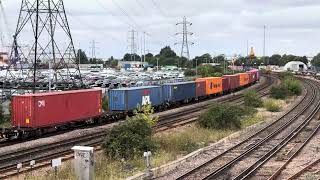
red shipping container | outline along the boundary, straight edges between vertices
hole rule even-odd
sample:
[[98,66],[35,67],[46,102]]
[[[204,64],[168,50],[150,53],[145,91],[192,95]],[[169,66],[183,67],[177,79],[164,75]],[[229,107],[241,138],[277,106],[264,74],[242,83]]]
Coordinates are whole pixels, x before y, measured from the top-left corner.
[[255,82],[256,80],[256,74],[253,72],[247,72],[249,75],[249,84],[251,84]]
[[230,85],[229,79],[225,77],[223,77],[222,80],[222,84],[223,90],[224,92],[229,91]]
[[198,97],[202,97],[206,96],[206,81],[196,81],[196,96]]
[[229,89],[227,90],[234,90],[240,87],[240,75],[238,74],[234,74],[236,75],[226,75],[222,77],[227,79],[227,82],[225,83],[228,83],[227,87],[225,87]]
[[60,92],[46,93],[32,94],[17,96],[13,96],[12,107],[12,127],[31,128],[39,128],[52,127],[67,124],[71,122],[83,121],[100,115],[102,111],[101,106],[102,93],[101,89],[91,89],[87,90],[81,90]]

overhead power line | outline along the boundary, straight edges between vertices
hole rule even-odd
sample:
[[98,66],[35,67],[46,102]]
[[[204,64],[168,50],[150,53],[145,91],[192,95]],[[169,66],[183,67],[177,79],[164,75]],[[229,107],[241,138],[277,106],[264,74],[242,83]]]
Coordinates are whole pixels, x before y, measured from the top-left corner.
[[135,19],[131,17],[127,11],[123,8],[114,0],[112,0],[113,3],[122,13],[124,15],[133,22],[136,27],[141,30],[142,30],[141,26],[136,23]]
[[155,7],[160,13],[162,16],[167,16],[165,14],[160,7],[155,1],[156,0],[151,0],[151,1]]

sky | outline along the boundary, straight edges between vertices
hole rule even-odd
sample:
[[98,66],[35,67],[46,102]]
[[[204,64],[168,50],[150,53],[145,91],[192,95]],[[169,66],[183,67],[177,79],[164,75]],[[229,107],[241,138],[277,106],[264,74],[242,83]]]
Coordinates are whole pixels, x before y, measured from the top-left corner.
[[[96,41],[96,56],[100,58],[107,58],[111,56],[121,59],[126,52],[130,52],[128,39],[129,31],[134,29],[137,33],[136,43],[138,47],[137,53],[140,54],[142,34],[146,31],[146,50],[154,54],[159,53],[160,49],[166,45],[170,46],[180,55],[181,45],[174,44],[182,41],[181,35],[174,35],[182,30],[182,26],[176,25],[185,15],[192,26],[188,26],[188,31],[195,33],[188,39],[195,44],[190,47],[190,56],[194,57],[206,53],[213,55],[224,54],[231,57],[236,54],[247,55],[247,41],[253,47],[257,56],[263,56],[263,28],[266,24],[266,55],[278,54],[289,54],[313,56],[320,52],[320,1],[315,0],[201,0],[87,0],[65,0],[64,2],[74,43],[76,49],[80,48],[85,50],[90,57],[92,41]],[[8,26],[0,29],[9,37],[14,34],[20,9],[21,0],[1,0],[4,6],[5,18],[0,18],[0,25],[7,21]],[[12,39],[7,38],[6,42],[11,43]]]

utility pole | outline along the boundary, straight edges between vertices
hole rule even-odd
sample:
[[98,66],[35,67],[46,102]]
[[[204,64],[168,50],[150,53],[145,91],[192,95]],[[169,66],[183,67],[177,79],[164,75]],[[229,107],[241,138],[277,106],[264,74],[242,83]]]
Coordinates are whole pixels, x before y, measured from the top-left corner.
[[266,49],[265,51],[266,46],[265,48],[266,42],[266,25],[264,25],[264,32],[263,45],[263,56],[265,57],[266,53]]
[[178,43],[174,43],[177,44],[182,44],[181,51],[181,57],[186,57],[189,61],[190,59],[189,45],[193,45],[195,43],[188,41],[188,36],[194,35],[193,34],[193,33],[188,31],[188,26],[191,26],[192,24],[192,23],[187,21],[186,17],[183,17],[183,21],[176,24],[177,25],[182,25],[183,29],[182,28],[182,32],[176,33],[176,35],[182,35],[182,42]]
[[131,30],[130,32],[129,30],[128,37],[128,44],[129,44],[128,46],[130,50],[131,60],[131,61],[135,61],[136,54],[137,50],[136,39],[137,31],[133,30]]

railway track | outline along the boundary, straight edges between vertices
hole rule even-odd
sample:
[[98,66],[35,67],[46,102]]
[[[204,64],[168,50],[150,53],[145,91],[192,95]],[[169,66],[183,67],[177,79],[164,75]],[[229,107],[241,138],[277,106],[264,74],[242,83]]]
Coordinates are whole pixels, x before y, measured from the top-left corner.
[[[160,122],[156,125],[157,132],[163,131],[176,127],[191,123],[197,121],[199,116],[202,112],[204,110],[210,107],[211,104],[214,103],[218,102],[219,103],[223,103],[232,102],[236,104],[240,104],[243,103],[243,94],[239,94],[229,98],[221,99],[216,101],[214,100],[209,101],[204,104],[200,104],[193,107],[180,112],[177,112],[168,116],[165,116],[160,118]],[[263,85],[256,88],[254,90],[258,91],[259,95],[260,98],[264,97],[268,95],[269,95],[269,91],[272,84],[276,83],[277,79],[276,77],[270,76]]]
[[[263,173],[257,178],[257,170],[277,153],[290,142],[294,142],[299,133],[308,132],[308,129],[314,126],[312,119],[319,110],[320,106],[319,84],[309,80],[305,80],[304,85],[307,92],[304,98],[295,107],[280,118],[243,141],[209,160],[209,161],[177,178],[178,179],[246,179],[251,178],[266,179],[266,177]],[[301,141],[307,143],[308,139],[313,134],[309,134]],[[267,169],[273,173],[277,173],[277,169],[273,170]],[[272,177],[272,173],[269,177]]]
[[[59,157],[65,156],[64,160],[68,159],[73,158],[73,153],[70,149],[76,145],[93,146],[98,147],[102,143],[104,138],[107,132],[105,131],[99,133],[83,136],[69,140],[63,140],[63,141],[44,146],[29,148],[27,150],[12,152],[0,155],[0,179],[5,179],[16,175],[16,164],[22,163],[25,168],[20,171],[22,173],[26,173],[33,170],[45,167],[50,166],[50,160]],[[163,123],[155,129],[166,126],[168,129],[169,123],[174,124],[178,121],[182,122],[181,117],[183,120],[182,116],[186,117],[191,114],[194,116],[196,111],[203,110],[204,107],[208,107],[212,100],[207,102],[203,102],[202,101],[203,105],[189,111],[185,111],[177,113],[173,115],[162,116],[160,119],[160,124]],[[266,93],[271,85],[276,82],[276,78],[270,77],[266,82],[256,89],[261,92],[262,95]],[[230,98],[222,98],[221,102],[225,102],[229,101],[240,102],[243,95],[238,95]],[[28,167],[31,160],[35,160],[37,164],[36,166],[32,168]],[[169,121],[162,122],[167,119]],[[188,119],[184,119],[185,122]]]

